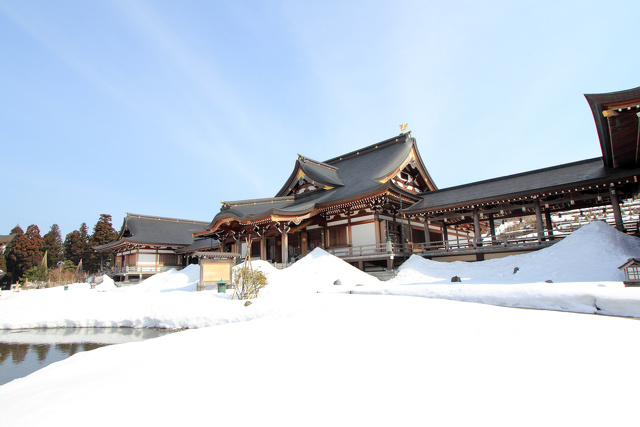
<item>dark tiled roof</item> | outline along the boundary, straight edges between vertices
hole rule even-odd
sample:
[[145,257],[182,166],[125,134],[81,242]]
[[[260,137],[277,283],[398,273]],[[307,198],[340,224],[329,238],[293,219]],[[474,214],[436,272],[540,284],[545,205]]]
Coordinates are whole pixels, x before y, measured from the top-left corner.
[[197,251],[201,251],[211,249],[219,245],[219,241],[211,238],[205,237],[206,238],[201,238],[194,240],[192,244],[176,250],[175,253],[192,253]]
[[[301,156],[297,161],[292,177],[299,166],[306,173],[329,185],[337,186],[328,190],[319,190],[295,196],[237,202],[226,202],[209,226],[213,227],[221,219],[233,217],[242,220],[252,220],[275,215],[302,215],[309,212],[314,208],[320,208],[377,192],[389,187],[389,183],[381,183],[379,179],[385,178],[399,168],[409,155],[415,144],[415,139],[406,133],[323,162],[312,161]],[[287,185],[277,194],[282,195]]]
[[640,170],[633,170],[604,168],[602,158],[596,158],[517,174],[463,185],[421,194],[422,200],[404,211],[408,214],[463,206],[518,196],[535,194],[540,192],[571,187],[578,185],[589,185],[589,183],[615,179],[632,176],[638,174]]
[[117,240],[94,248],[96,250],[105,250],[127,242],[131,243],[146,244],[158,244],[180,246],[190,245],[194,241],[193,237],[193,233],[202,229],[208,224],[206,222],[180,219],[167,218],[154,216],[140,215],[127,213]]

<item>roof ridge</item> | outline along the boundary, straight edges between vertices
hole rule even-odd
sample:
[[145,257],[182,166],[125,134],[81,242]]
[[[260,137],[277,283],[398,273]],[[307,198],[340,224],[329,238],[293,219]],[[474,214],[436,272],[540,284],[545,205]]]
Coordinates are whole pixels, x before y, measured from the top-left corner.
[[597,157],[595,158],[587,159],[553,166],[517,173],[488,179],[440,189],[419,194],[421,195],[432,194],[456,189],[503,180],[510,179],[535,173],[539,173],[561,168],[592,162],[598,160],[602,161],[602,157]]
[[336,167],[323,162],[320,162],[298,154],[298,160],[306,163],[308,162],[328,169],[333,171],[337,171],[339,168]]
[[406,140],[409,135],[410,137],[411,131],[403,133],[397,136],[389,138],[385,140],[378,142],[357,150],[352,151],[347,153],[330,159],[323,162],[329,164],[333,162],[341,161],[346,159],[351,158],[367,153],[376,149],[383,148],[396,143],[399,142],[400,138],[404,138]]
[[136,217],[134,218],[146,219],[157,220],[177,222],[192,223],[197,223],[208,224],[208,221],[202,221],[196,220],[184,219],[165,217],[150,215],[137,214],[126,212],[127,218]]
[[226,207],[237,206],[242,206],[254,204],[261,204],[277,202],[284,201],[293,201],[296,199],[292,196],[283,196],[281,197],[265,198],[234,201],[224,201],[220,202]]

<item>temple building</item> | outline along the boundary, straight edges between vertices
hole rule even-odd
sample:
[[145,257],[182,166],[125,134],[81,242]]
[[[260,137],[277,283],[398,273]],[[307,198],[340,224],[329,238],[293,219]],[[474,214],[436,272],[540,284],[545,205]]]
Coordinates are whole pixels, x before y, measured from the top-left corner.
[[[274,198],[223,203],[222,209],[205,229],[193,236],[210,236],[223,243],[221,250],[247,253],[257,258],[285,264],[302,256],[315,247],[320,247],[366,271],[396,266],[412,254],[443,260],[479,260],[539,249],[553,244],[562,236],[554,235],[551,215],[575,209],[601,206],[612,210],[616,228],[625,232],[619,202],[637,196],[640,153],[640,88],[620,92],[585,95],[595,119],[603,156],[595,158],[439,190],[426,169],[410,132],[323,162],[314,161],[299,155],[289,179]],[[508,241],[496,236],[496,221],[535,215],[536,230],[534,235]],[[630,224],[631,231],[637,231],[637,220]]]
[[179,269],[189,264],[189,256],[197,250],[211,250],[219,242],[213,242],[209,239],[194,240],[193,233],[205,226],[207,222],[135,214],[127,213],[117,239],[104,245],[94,247],[95,252],[115,252],[115,267],[111,273],[117,281],[129,281],[142,280],[155,274],[169,270],[173,268]]
[[[420,201],[422,196],[437,189],[422,160],[415,139],[407,132],[361,149],[321,162],[298,155],[290,176],[275,197],[265,199],[223,202],[222,208],[205,229],[194,234],[195,237],[211,237],[223,243],[221,250],[237,252],[284,265],[296,260],[315,248],[320,247],[364,270],[373,270],[391,267],[395,256],[392,248],[410,243],[441,239],[442,230],[438,227],[425,227],[425,222],[406,218],[403,211]],[[460,231],[466,238],[468,233]]]
[[[210,222],[192,221],[127,214],[118,240],[94,249],[117,252],[116,266],[122,278],[139,277],[194,262],[197,256],[215,251],[239,254],[285,266],[319,247],[363,270],[373,272],[396,267],[413,254],[440,260],[480,260],[548,247],[563,237],[554,228],[551,215],[580,208],[601,208],[612,213],[613,225],[621,231],[638,232],[638,218],[625,225],[620,210],[620,202],[638,196],[640,170],[640,87],[620,92],[585,95],[594,117],[602,153],[600,157],[438,190],[423,162],[414,137],[408,132],[322,162],[298,155],[288,179],[273,198],[222,202],[222,207]],[[526,216],[535,217],[535,232],[518,238],[506,239],[496,234],[496,222]]]

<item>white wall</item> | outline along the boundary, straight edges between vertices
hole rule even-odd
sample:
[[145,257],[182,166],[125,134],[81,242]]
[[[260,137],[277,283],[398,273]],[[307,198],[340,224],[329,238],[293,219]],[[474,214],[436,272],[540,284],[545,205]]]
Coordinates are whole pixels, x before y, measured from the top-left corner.
[[155,253],[142,253],[142,252],[138,254],[138,265],[155,265],[156,263],[157,257],[155,251],[153,252]]
[[355,225],[351,227],[352,237],[352,245],[355,246],[369,245],[376,244],[375,223],[369,223],[365,224]]

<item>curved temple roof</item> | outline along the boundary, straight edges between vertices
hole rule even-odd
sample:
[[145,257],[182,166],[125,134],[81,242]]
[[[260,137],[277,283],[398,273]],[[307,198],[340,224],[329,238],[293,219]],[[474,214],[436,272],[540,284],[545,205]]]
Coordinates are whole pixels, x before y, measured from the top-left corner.
[[601,146],[605,167],[637,167],[640,163],[640,87],[632,89],[616,92],[597,94],[585,94],[593,114]]
[[[426,170],[418,152],[415,140],[408,132],[397,136],[366,147],[323,162],[318,162],[299,155],[292,173],[286,183],[274,198],[233,202],[224,202],[223,207],[208,226],[206,231],[195,233],[196,236],[214,232],[221,224],[234,221],[246,223],[263,219],[268,221],[273,218],[284,217],[294,220],[312,215],[325,208],[347,202],[381,194],[392,188],[397,192],[405,192],[389,181],[411,162],[417,168],[428,190],[435,190],[436,186]],[[296,184],[305,177],[312,184],[317,184],[314,189],[296,194],[292,194]]]

